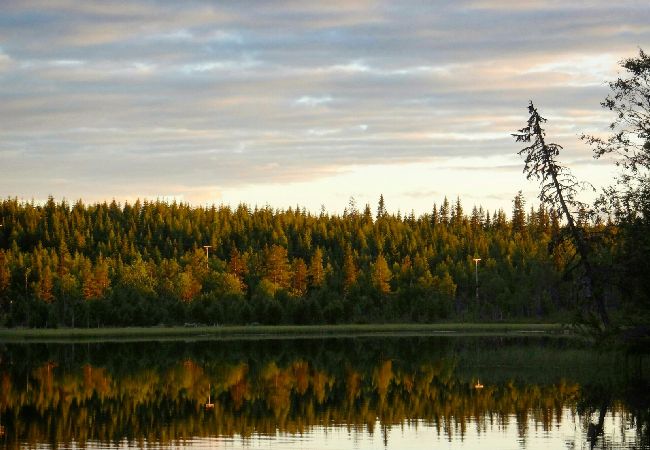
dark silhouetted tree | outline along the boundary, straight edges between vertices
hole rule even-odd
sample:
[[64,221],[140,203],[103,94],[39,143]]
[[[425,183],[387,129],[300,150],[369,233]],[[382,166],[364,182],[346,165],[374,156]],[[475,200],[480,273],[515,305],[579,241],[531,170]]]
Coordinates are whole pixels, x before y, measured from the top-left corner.
[[517,153],[524,157],[524,172],[527,178],[539,181],[540,187],[539,199],[553,210],[558,212],[560,218],[566,219],[570,238],[574,243],[580,258],[578,263],[583,269],[583,293],[589,303],[593,303],[596,309],[600,320],[606,328],[609,324],[609,318],[602,295],[594,289],[595,277],[590,255],[590,249],[586,242],[584,229],[578,226],[574,218],[574,212],[585,205],[576,198],[581,185],[568,168],[559,164],[557,158],[562,147],[558,144],[546,142],[545,132],[541,125],[547,121],[538,112],[531,100],[528,109],[530,115],[526,126],[513,135],[516,141],[530,144]]
[[377,213],[376,218],[379,219],[384,217],[388,214],[387,213],[383,196],[383,194],[380,194],[380,197],[378,202]]
[[521,233],[524,231],[526,224],[525,201],[523,195],[520,190],[513,200],[513,208],[511,224],[513,232],[517,233]]

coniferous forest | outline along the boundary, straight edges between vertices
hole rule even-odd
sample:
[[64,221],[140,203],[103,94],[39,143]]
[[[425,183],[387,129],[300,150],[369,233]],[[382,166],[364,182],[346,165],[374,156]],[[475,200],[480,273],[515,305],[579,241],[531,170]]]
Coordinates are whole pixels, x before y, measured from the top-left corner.
[[[425,322],[447,320],[569,320],[576,309],[577,286],[568,273],[574,252],[567,243],[548,250],[563,230],[556,215],[541,206],[527,209],[521,194],[514,197],[512,211],[486,211],[477,206],[466,212],[460,200],[433,205],[430,215],[388,214],[382,196],[374,212],[370,206],[358,211],[352,200],[342,215],[312,214],[300,208],[281,210],[266,208],[193,207],[186,204],[155,202],[85,204],[49,201],[42,206],[7,198],[0,205],[0,293],[3,324],[11,326],[49,327],[83,327],[198,323],[205,324],[297,324],[391,322]],[[617,225],[598,222],[584,225],[601,237],[600,260],[611,259],[617,249]],[[607,292],[608,306],[618,308],[621,294],[613,287]],[[472,258],[481,258],[478,268]],[[477,297],[476,274],[479,280]]]

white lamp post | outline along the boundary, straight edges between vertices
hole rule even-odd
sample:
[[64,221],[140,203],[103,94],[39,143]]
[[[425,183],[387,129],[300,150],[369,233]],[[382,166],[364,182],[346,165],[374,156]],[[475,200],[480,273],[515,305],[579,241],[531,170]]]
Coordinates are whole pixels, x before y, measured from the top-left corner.
[[208,264],[209,260],[209,249],[213,246],[208,245],[204,245],[203,247],[206,251],[206,268],[210,269],[209,268]]
[[473,260],[475,263],[475,272],[476,292],[476,298],[478,302],[479,296],[478,275],[478,262],[481,261],[481,258],[473,258]]

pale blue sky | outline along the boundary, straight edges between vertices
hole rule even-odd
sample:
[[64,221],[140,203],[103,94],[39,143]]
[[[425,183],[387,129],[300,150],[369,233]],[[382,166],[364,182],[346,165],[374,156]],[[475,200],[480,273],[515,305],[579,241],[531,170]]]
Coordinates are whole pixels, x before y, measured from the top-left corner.
[[612,180],[612,166],[592,159],[591,152],[577,140],[578,133],[605,131],[609,116],[598,104],[608,92],[606,81],[616,77],[619,59],[633,56],[650,41],[650,4],[646,1],[426,1],[374,2],[239,1],[235,2],[0,0],[0,194],[28,200],[53,197],[87,201],[174,198],[197,204],[241,202],[287,208],[298,204],[316,212],[322,203],[331,212],[341,212],[351,196],[374,207],[381,192],[390,211],[427,211],[444,197],[460,196],[468,210],[474,204],[510,210],[512,198],[520,188],[532,199],[536,188],[525,181],[510,133],[524,125],[529,98],[549,120],[549,137],[567,148],[562,158],[578,175],[601,187]]

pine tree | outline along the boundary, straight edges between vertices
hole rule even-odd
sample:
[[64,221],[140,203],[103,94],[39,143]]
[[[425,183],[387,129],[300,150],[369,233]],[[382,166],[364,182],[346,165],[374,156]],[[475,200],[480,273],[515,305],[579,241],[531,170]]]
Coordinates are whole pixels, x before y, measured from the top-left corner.
[[450,206],[447,197],[445,197],[441,206],[440,205],[440,210],[439,215],[441,224],[448,225],[450,222]]
[[355,199],[352,195],[349,199],[348,206],[346,210],[347,211],[347,215],[354,217],[358,216],[359,214]]
[[391,289],[389,284],[392,278],[392,274],[386,260],[382,254],[379,254],[372,267],[372,279],[373,285],[380,293],[385,294],[389,293]]
[[475,205],[472,210],[472,212],[470,222],[471,228],[476,231],[477,230],[481,227],[482,223],[483,214],[479,212],[479,210]]
[[515,197],[513,201],[513,206],[512,219],[511,224],[513,233],[523,233],[525,229],[526,224],[525,201],[521,190]]
[[307,291],[308,278],[307,267],[303,259],[301,258],[295,258],[292,264],[292,270],[293,274],[292,281],[292,291],[293,295],[300,297],[304,296]]
[[367,202],[364,209],[363,217],[365,225],[371,225],[373,222],[371,209],[369,204]]
[[9,288],[11,284],[11,273],[5,251],[0,250],[0,299],[8,293]]
[[286,248],[277,245],[273,245],[266,251],[265,266],[265,277],[279,286],[284,288],[289,287],[290,271]]
[[241,290],[245,292],[246,286],[244,280],[247,270],[245,258],[241,256],[237,248],[233,246],[230,252],[230,257],[228,265],[228,272],[234,276],[238,281],[240,285]]
[[318,246],[313,254],[310,262],[309,271],[309,275],[311,282],[311,286],[315,288],[321,287],[324,283],[325,274],[324,273],[322,257],[322,250]]
[[378,203],[376,219],[378,220],[385,217],[387,214],[383,194],[380,194],[380,197]]
[[354,260],[354,256],[349,246],[346,249],[343,264],[343,292],[345,297],[349,292],[352,287],[356,282],[357,278],[357,269]]
[[531,143],[518,152],[524,159],[525,163],[524,170],[528,179],[535,179],[539,181],[540,187],[539,199],[553,210],[557,210],[560,217],[567,220],[568,228],[571,238],[580,256],[579,264],[584,270],[584,287],[583,292],[588,301],[595,304],[600,320],[605,327],[609,327],[609,318],[602,296],[594,291],[594,285],[595,277],[589,247],[585,239],[584,230],[575,220],[570,208],[577,209],[585,205],[576,198],[580,184],[569,170],[558,163],[557,158],[562,147],[558,144],[546,142],[545,132],[541,125],[547,121],[538,112],[531,101],[528,108],[530,115],[526,126],[513,135],[517,142]]
[[200,292],[202,288],[201,284],[189,270],[185,270],[179,274],[178,280],[178,284],[179,294],[182,301],[187,303],[192,301]]
[[459,197],[458,196],[452,212],[451,217],[451,221],[452,225],[456,227],[460,227],[462,224],[464,216],[463,211],[462,205]]
[[37,297],[41,300],[47,303],[51,303],[54,299],[53,288],[54,287],[52,273],[49,267],[50,266],[46,266],[43,271],[42,275],[39,281],[37,291]]

